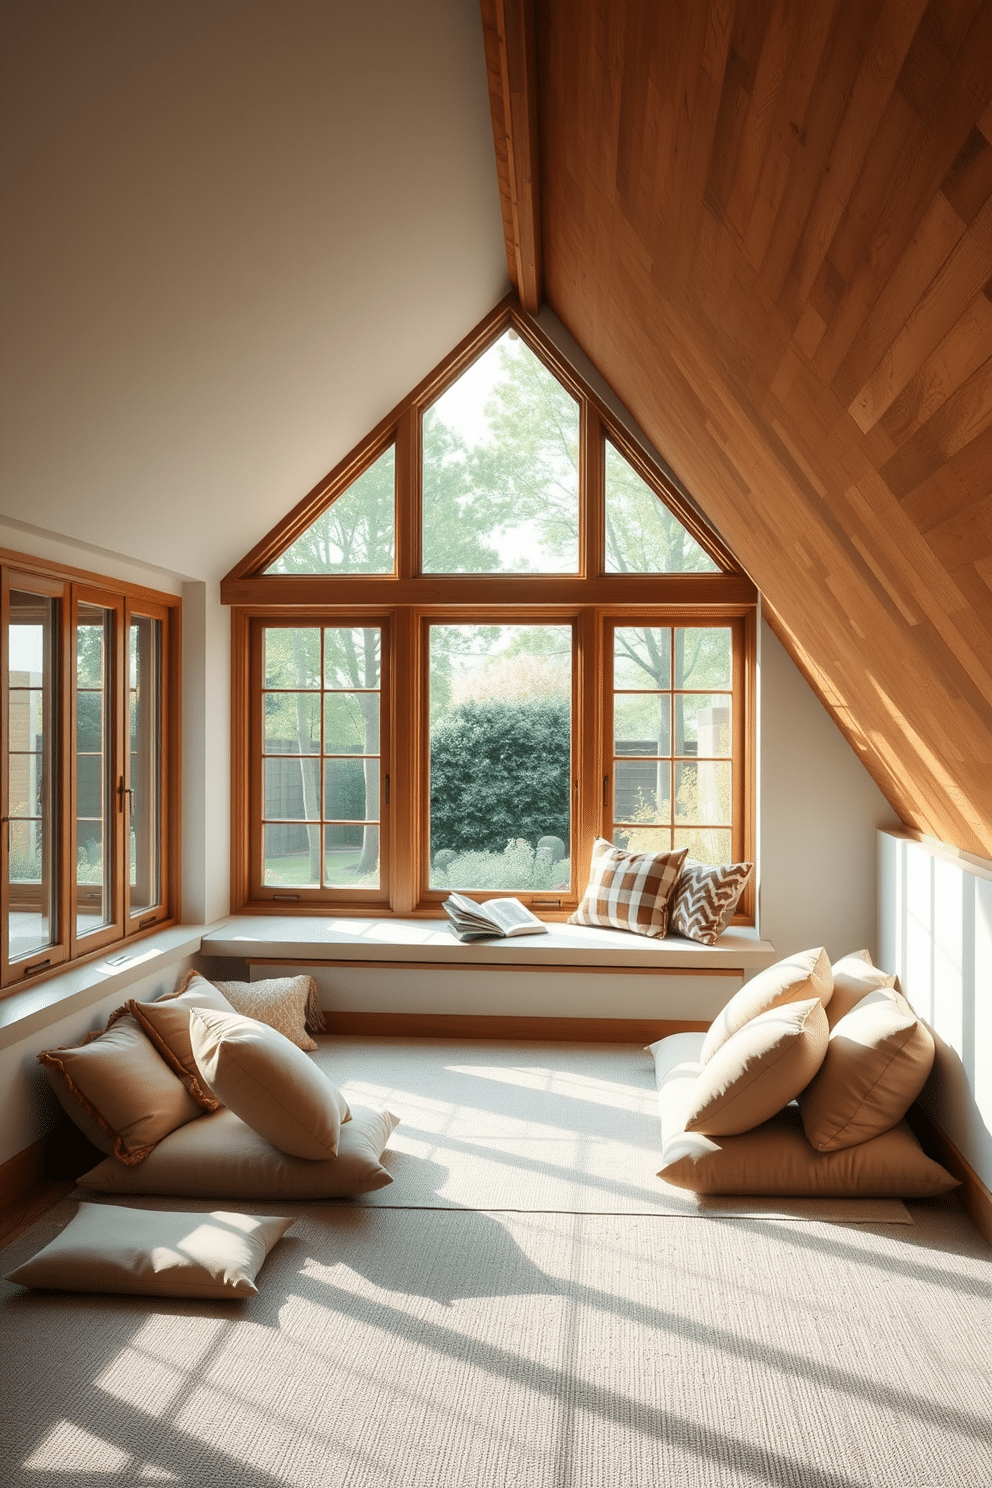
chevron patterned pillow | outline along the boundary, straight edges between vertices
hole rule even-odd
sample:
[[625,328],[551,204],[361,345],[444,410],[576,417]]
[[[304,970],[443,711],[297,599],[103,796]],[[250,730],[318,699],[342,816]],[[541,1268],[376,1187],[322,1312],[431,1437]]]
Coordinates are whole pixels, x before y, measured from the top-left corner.
[[677,882],[670,906],[670,931],[711,946],[729,922],[753,867],[751,862],[712,866],[688,859]]

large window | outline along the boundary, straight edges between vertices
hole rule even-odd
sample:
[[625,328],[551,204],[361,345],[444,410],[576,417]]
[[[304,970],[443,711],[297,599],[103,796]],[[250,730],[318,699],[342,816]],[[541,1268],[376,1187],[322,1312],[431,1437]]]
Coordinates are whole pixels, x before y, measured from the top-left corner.
[[3,815],[0,954],[3,987],[11,987],[72,960],[107,951],[117,942],[169,920],[174,900],[177,833],[169,806],[175,791],[175,743],[167,730],[175,717],[174,636],[179,601],[44,567],[16,555],[2,555],[2,775]]
[[548,916],[566,916],[583,890],[593,841],[597,834],[642,851],[686,847],[697,861],[724,862],[753,856],[752,717],[755,592],[688,501],[535,329],[509,304],[502,306],[227,577],[221,593],[234,606],[235,712],[234,907],[436,914],[450,889],[477,894],[514,893]]

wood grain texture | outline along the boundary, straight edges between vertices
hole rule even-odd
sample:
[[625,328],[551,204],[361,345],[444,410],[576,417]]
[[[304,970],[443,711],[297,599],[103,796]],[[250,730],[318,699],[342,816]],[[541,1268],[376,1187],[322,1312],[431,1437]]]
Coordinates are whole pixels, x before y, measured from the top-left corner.
[[824,0],[805,8],[774,0],[713,0],[646,7],[625,0],[537,0],[538,95],[544,279],[547,301],[681,478],[761,593],[769,620],[905,823],[963,849],[992,857],[992,12],[992,0]]
[[481,7],[495,151],[509,274],[524,309],[536,316],[541,304],[543,292],[541,263],[536,39],[534,0],[481,0]]

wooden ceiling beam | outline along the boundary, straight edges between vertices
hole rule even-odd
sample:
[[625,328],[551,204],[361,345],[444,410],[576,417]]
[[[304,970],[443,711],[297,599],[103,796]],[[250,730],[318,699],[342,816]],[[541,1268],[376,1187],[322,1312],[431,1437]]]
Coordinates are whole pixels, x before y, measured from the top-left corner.
[[485,46],[493,130],[509,275],[525,311],[536,316],[543,299],[539,178],[536,27],[533,0],[480,0]]

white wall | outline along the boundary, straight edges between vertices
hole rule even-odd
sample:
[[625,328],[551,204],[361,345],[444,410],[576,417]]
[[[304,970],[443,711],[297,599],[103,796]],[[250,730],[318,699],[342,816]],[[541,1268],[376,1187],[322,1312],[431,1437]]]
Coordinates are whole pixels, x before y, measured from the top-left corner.
[[876,950],[877,916],[876,832],[879,827],[898,826],[898,818],[771,629],[763,621],[759,638],[759,795],[760,931],[783,954],[824,944],[833,960],[860,947]]
[[190,580],[183,587],[182,840],[182,917],[187,923],[208,923],[226,915],[230,910],[231,785],[230,692],[230,610],[220,604],[216,586]]
[[924,843],[899,834],[879,833],[880,912],[879,917],[880,964],[897,973],[902,990],[919,1016],[931,1026],[938,1044],[934,1070],[919,1102],[988,1187],[992,1190],[992,863],[971,860],[937,843]]

